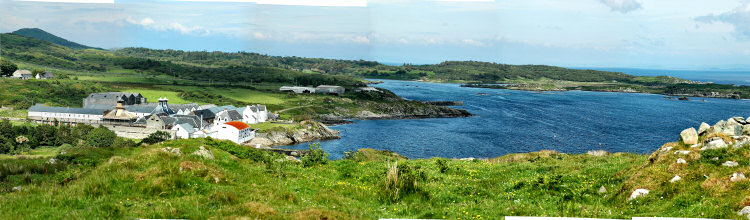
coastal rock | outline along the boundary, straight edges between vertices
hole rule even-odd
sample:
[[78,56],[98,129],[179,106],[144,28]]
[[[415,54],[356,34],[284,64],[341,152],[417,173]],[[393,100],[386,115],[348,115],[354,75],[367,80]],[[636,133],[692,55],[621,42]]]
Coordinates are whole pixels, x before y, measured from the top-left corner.
[[733,119],[733,120],[740,124],[743,124],[741,125],[747,124],[746,120],[742,117],[736,116],[731,118]]
[[705,133],[710,129],[710,125],[706,124],[708,123],[702,122],[700,126],[699,125],[698,133],[699,135],[703,135]]
[[385,115],[377,114],[374,113],[370,111],[364,110],[357,112],[357,113],[355,117],[365,119],[372,118],[376,118],[385,117]]
[[649,193],[649,190],[647,189],[636,189],[636,190],[632,192],[628,199],[628,200],[632,200],[640,197],[645,196]]
[[676,161],[677,164],[687,164],[687,161],[686,160],[682,158],[678,158]]
[[458,160],[463,161],[473,161],[476,159],[473,157],[469,157],[467,158],[461,158]]
[[674,183],[681,180],[682,178],[679,176],[677,175],[671,179],[670,182],[670,183]]
[[680,137],[684,144],[686,144],[690,145],[697,144],[698,140],[698,135],[697,131],[693,128],[692,127],[684,130],[680,133]]
[[197,155],[209,160],[213,160],[215,158],[211,151],[207,149],[203,146],[201,146],[200,149],[194,152],[193,151],[193,155]]
[[731,182],[735,182],[745,180],[746,178],[744,174],[740,172],[736,173],[733,173],[731,178],[730,179]]
[[255,135],[257,136],[244,144],[253,147],[268,147],[282,145],[288,145],[319,140],[340,139],[339,131],[333,130],[321,123],[312,121],[306,121],[304,128],[298,129],[273,129],[265,133],[259,133]]
[[745,135],[750,135],[750,124],[745,124],[747,125],[743,125],[742,128],[742,134]]
[[740,165],[737,162],[733,161],[727,161],[723,163],[722,166],[730,167],[734,167]]
[[674,147],[669,146],[671,147],[666,147],[662,149],[661,148],[661,152],[665,152],[669,151]]
[[695,148],[700,146],[700,144],[693,144],[695,145],[691,145],[690,148]]
[[592,151],[588,151],[587,154],[588,155],[597,157],[606,156],[610,154],[609,152],[602,150],[594,150]]
[[706,144],[700,149],[702,150],[715,149],[726,148],[727,146],[727,145],[721,138],[712,140]]

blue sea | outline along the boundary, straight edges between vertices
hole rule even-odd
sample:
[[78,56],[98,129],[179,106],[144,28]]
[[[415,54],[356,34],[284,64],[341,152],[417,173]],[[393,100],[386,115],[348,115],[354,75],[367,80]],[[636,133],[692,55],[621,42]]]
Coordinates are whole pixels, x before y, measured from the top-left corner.
[[[566,153],[584,153],[589,150],[606,150],[612,152],[650,153],[665,143],[678,140],[679,132],[688,127],[698,127],[701,122],[713,123],[734,116],[750,117],[750,100],[738,100],[703,98],[693,98],[689,101],[681,101],[674,99],[665,99],[664,95],[578,91],[556,92],[535,92],[462,87],[458,84],[443,84],[405,81],[383,80],[386,82],[375,86],[390,90],[407,99],[426,101],[446,100],[463,101],[464,105],[455,107],[467,110],[477,116],[465,118],[416,119],[398,120],[355,120],[356,124],[338,125],[331,128],[341,131],[341,139],[321,142],[322,148],[331,154],[331,158],[340,158],[345,151],[351,151],[361,148],[370,148],[390,150],[411,158],[429,158],[433,157],[462,158],[466,157],[489,158],[511,153],[528,152],[550,149]],[[296,149],[306,149],[308,143],[289,147]]]

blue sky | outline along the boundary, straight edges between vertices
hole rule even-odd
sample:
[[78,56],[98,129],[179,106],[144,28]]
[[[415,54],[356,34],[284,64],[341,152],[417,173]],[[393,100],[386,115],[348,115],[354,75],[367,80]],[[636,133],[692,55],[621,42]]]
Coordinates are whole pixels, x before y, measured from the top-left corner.
[[95,4],[0,0],[0,32],[7,32],[26,27],[37,27],[75,42],[103,48],[136,47],[190,50],[250,51],[273,55],[374,60],[391,63],[438,63],[445,60],[475,60],[514,64],[542,64],[572,67],[620,67],[676,69],[750,69],[750,0],[709,1],[687,0],[430,0],[417,1],[397,0],[254,0],[152,1],[116,0],[75,0],[110,2]]

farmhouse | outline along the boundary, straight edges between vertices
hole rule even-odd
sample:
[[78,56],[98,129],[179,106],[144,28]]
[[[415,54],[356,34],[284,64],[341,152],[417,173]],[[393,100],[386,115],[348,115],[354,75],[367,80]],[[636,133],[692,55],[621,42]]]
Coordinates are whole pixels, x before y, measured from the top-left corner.
[[52,79],[54,77],[52,73],[45,72],[43,73],[39,73],[35,75],[35,78],[39,80],[48,79]]
[[316,93],[329,94],[337,95],[338,94],[342,94],[345,92],[345,88],[341,86],[321,85],[317,87],[316,86],[315,91]]
[[255,130],[252,130],[250,126],[240,121],[231,121],[219,125],[213,126],[211,130],[211,137],[222,140],[230,140],[236,143],[240,144],[246,142],[255,137]]
[[17,70],[12,74],[11,78],[26,80],[30,79],[34,76],[33,75],[29,70]]
[[315,93],[316,91],[316,89],[312,87],[291,86],[290,86],[282,86],[281,88],[280,86],[280,91],[285,91],[292,92],[300,94],[305,93]]

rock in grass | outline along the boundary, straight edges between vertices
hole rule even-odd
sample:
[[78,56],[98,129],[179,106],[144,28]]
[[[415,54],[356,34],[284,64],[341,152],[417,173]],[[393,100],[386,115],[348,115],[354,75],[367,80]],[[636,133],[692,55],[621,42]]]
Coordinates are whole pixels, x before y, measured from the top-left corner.
[[730,179],[731,182],[742,181],[740,180],[745,180],[746,178],[744,174],[740,172],[736,172],[738,173],[733,173],[731,178]]
[[686,160],[682,158],[678,158],[676,161],[677,164],[687,164],[687,161]]
[[[749,220],[750,218],[750,206],[745,206],[745,207],[741,209],[738,213],[738,215],[745,216],[747,216]],[[750,119],[749,117],[748,119]]]
[[211,151],[207,149],[203,146],[200,146],[200,149],[194,152],[193,155],[197,155],[202,157],[206,159],[212,160],[215,158]]
[[50,160],[46,163],[52,164],[56,164],[57,162],[58,161],[54,158],[50,158]]
[[675,154],[688,155],[690,152],[691,151],[681,150],[680,151],[676,151]]
[[176,155],[178,156],[181,156],[182,154],[181,150],[178,148],[174,148],[169,152]]
[[697,131],[693,128],[692,127],[682,131],[680,134],[680,138],[683,142],[685,144],[690,145],[697,144],[698,140],[698,135]]
[[701,135],[705,133],[710,129],[710,125],[706,124],[708,123],[702,122],[700,126],[699,127],[698,131],[697,131],[699,135]]
[[598,193],[603,194],[601,193],[606,193],[607,191],[606,187],[605,186],[601,186],[599,190],[598,189]]
[[588,155],[597,157],[606,156],[610,153],[609,152],[602,150],[594,150],[592,151],[588,151],[587,153]]
[[12,188],[11,191],[16,192],[14,191],[19,191],[23,188],[20,186],[16,186]]
[[713,139],[702,147],[701,150],[715,149],[726,148],[727,146],[727,144],[721,139]]
[[628,199],[628,200],[632,200],[640,197],[645,196],[649,193],[649,190],[647,189],[635,189],[637,190],[633,191]]
[[727,161],[723,163],[722,166],[730,167],[734,167],[740,165],[737,162],[733,161]]
[[679,176],[677,175],[671,179],[670,182],[670,183],[674,183],[681,180],[682,178]]

